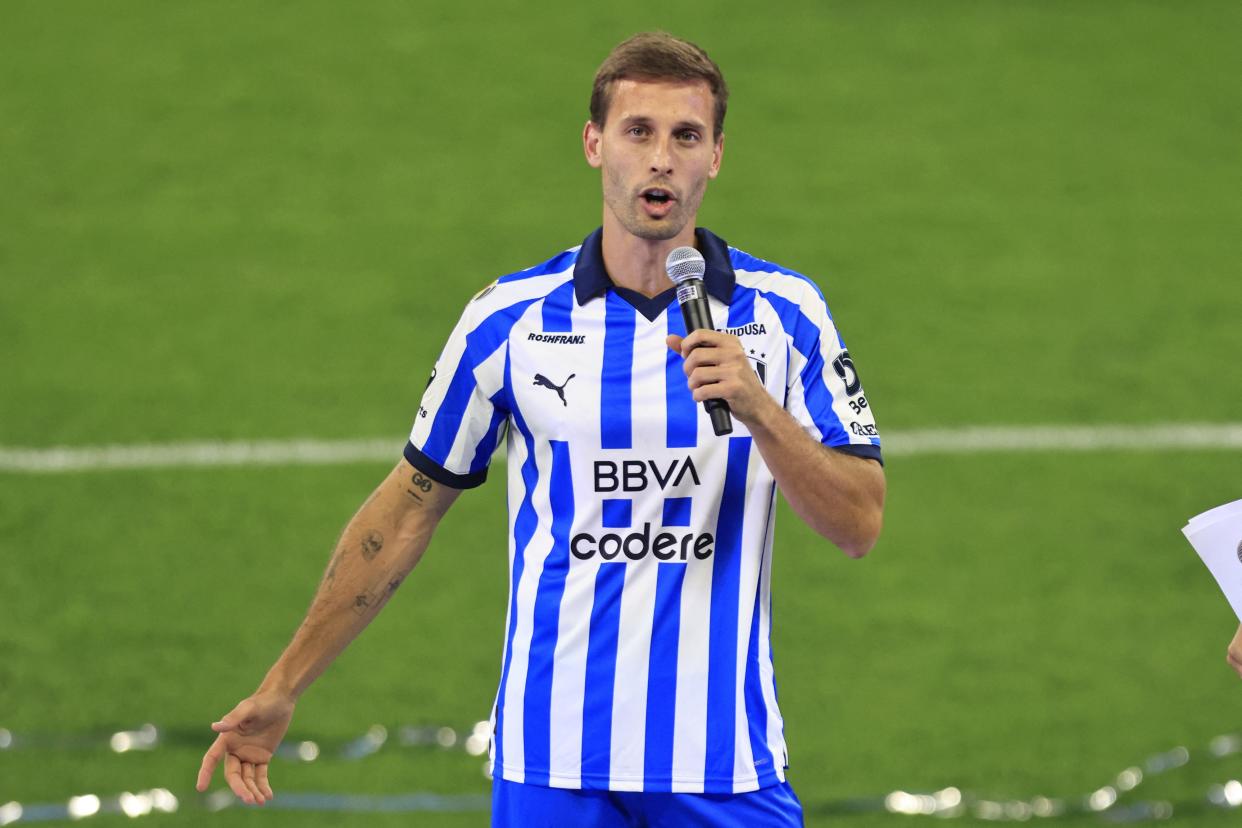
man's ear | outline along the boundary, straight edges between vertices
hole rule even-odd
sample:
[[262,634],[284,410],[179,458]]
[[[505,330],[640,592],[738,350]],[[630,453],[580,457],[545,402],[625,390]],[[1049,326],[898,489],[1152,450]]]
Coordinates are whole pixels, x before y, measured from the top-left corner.
[[709,178],[714,179],[718,175],[722,161],[724,149],[724,143],[725,137],[723,132],[715,143],[713,150],[713,158],[711,166],[709,169]]
[[584,153],[588,164],[594,168],[599,168],[603,162],[600,151],[601,129],[589,119],[584,126],[582,138]]

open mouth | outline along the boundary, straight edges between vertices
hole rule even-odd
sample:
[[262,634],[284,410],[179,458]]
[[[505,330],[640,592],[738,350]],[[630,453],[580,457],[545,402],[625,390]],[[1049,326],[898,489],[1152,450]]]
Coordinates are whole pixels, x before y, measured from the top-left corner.
[[661,188],[648,188],[641,192],[640,197],[650,205],[664,205],[676,200],[671,192]]

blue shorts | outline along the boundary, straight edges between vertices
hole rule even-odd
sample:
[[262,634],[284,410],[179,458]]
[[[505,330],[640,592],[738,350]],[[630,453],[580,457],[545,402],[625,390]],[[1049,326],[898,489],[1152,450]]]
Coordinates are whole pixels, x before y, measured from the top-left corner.
[[491,825],[495,828],[564,828],[568,826],[588,826],[600,828],[681,828],[685,825],[715,828],[803,828],[802,807],[788,782],[746,793],[729,794],[659,793],[564,789],[512,782],[497,778],[493,782]]

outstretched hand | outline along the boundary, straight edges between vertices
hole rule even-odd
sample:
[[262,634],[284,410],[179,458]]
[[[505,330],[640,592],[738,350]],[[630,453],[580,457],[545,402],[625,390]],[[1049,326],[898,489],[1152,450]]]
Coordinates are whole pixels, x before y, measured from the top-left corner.
[[268,692],[258,692],[240,703],[220,720],[210,726],[219,735],[205,754],[197,779],[196,788],[200,793],[207,789],[217,765],[223,760],[225,780],[234,793],[247,804],[261,805],[274,797],[268,778],[268,764],[287,731],[294,709],[294,702],[284,695]]

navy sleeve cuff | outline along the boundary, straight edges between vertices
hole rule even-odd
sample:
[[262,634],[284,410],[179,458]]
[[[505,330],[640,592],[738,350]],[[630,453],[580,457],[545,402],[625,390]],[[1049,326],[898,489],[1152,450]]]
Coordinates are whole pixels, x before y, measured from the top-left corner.
[[883,467],[884,464],[881,453],[880,447],[874,445],[864,444],[842,444],[844,445],[829,446],[834,450],[854,456],[873,460],[877,462]]
[[467,489],[479,486],[486,480],[487,468],[474,473],[463,475],[456,474],[445,469],[438,463],[426,455],[412,444],[407,442],[404,452],[405,459],[415,468],[433,480],[446,486],[457,489]]

